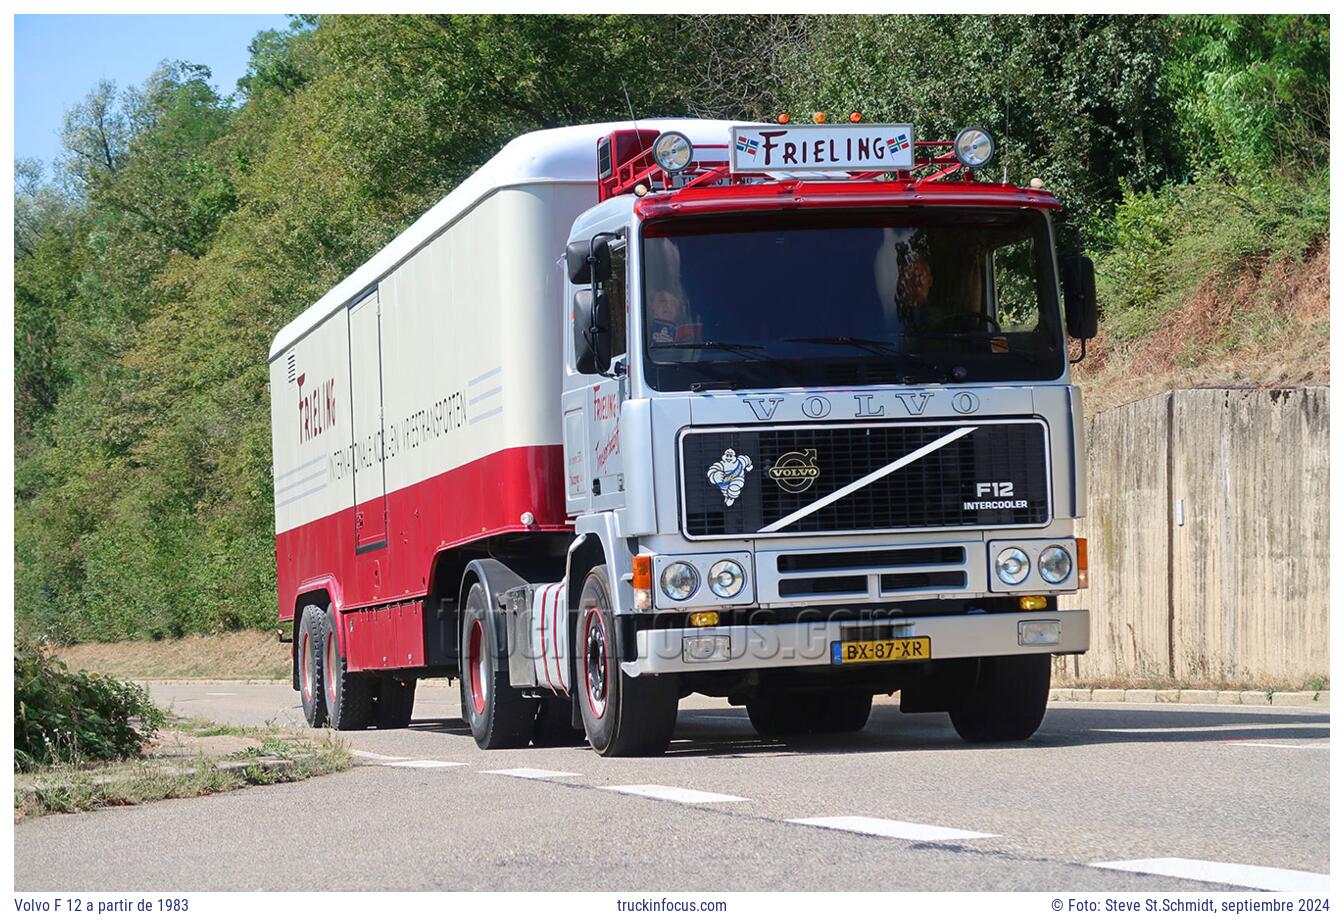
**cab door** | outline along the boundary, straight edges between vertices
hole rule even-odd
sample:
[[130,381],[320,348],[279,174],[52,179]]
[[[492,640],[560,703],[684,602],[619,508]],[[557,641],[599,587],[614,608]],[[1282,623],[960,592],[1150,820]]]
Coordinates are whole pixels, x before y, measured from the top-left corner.
[[378,289],[374,288],[348,308],[351,406],[354,449],[354,550],[359,554],[387,546],[387,518],[381,347],[381,316]]

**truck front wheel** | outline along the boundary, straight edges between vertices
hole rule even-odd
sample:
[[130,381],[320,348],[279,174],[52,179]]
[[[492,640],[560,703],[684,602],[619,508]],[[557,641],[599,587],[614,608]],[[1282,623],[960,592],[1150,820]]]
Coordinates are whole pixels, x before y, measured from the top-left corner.
[[520,691],[509,685],[506,673],[502,673],[497,660],[494,630],[485,590],[478,582],[470,587],[462,615],[460,682],[462,718],[467,722],[479,747],[483,749],[526,747],[532,738],[538,705],[538,700],[525,698]]
[[675,678],[666,676],[629,677],[621,668],[616,648],[613,609],[609,594],[607,568],[599,565],[590,571],[582,589],[575,633],[577,677],[575,692],[578,696],[586,734],[593,749],[602,756],[645,756],[662,754],[666,749],[674,732],[680,688]]
[[856,732],[864,729],[871,712],[873,693],[861,690],[838,690],[827,692],[797,693],[767,693],[749,701],[747,707],[749,717],[754,728],[762,737],[780,737],[816,733],[837,733]]
[[1051,676],[1049,654],[981,658],[978,679],[974,687],[959,705],[949,711],[954,728],[965,741],[976,743],[1008,742],[1025,740],[1033,734],[1042,722],[1048,701]]

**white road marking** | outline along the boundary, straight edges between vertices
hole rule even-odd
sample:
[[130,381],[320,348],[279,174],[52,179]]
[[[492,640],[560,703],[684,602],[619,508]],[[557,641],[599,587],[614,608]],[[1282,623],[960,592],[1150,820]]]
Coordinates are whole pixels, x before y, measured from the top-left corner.
[[1233,723],[1211,726],[1171,727],[1125,728],[1092,728],[1094,732],[1143,734],[1154,733],[1221,732],[1248,730],[1281,729],[1316,728],[1324,730],[1328,728],[1328,722],[1270,723]]
[[788,820],[793,823],[839,830],[868,835],[922,841],[937,841],[994,837],[998,835],[953,828],[910,823],[865,816],[831,816]]
[[207,696],[218,697],[225,697],[234,696],[238,694],[231,692],[207,692]]
[[514,768],[509,769],[490,770],[478,771],[484,774],[490,774],[532,779],[581,776],[577,773],[531,768]]
[[1303,744],[1290,744],[1284,743],[1262,742],[1238,741],[1240,742],[1226,742],[1232,746],[1242,746],[1296,749],[1329,750],[1329,743]]
[[599,787],[609,791],[685,803],[707,803],[737,801],[750,801],[742,797],[661,785],[620,785]]
[[1329,890],[1329,875],[1301,871],[1251,865],[1168,857],[1095,863],[1092,867],[1231,885],[1269,891],[1312,891]]
[[351,754],[357,757],[387,761],[404,760],[408,758],[393,756],[367,751],[352,749]]
[[407,760],[403,761],[390,761],[383,764],[390,767],[400,767],[426,769],[442,768],[466,766],[467,764],[459,762],[447,762],[432,760]]

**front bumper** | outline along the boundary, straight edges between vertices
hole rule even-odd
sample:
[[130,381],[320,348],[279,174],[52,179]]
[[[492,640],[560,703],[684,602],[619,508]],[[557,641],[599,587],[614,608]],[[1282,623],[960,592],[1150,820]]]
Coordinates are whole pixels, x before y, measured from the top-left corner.
[[[679,673],[698,673],[770,668],[831,665],[831,643],[842,639],[841,630],[847,627],[892,627],[892,637],[929,636],[932,660],[1042,653],[1082,653],[1089,648],[1090,619],[1088,610],[1043,611],[902,617],[881,620],[817,622],[676,629],[646,630],[636,633],[636,660],[622,663],[622,668],[631,676]],[[1019,624],[1025,621],[1059,621],[1059,643],[1047,646],[1019,644]],[[686,660],[683,654],[684,638],[727,638],[728,654],[721,660]]]

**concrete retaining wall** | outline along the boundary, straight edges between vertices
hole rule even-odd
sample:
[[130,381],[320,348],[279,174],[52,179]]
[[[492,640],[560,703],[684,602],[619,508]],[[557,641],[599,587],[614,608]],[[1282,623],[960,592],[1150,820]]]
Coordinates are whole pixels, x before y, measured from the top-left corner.
[[1328,389],[1314,387],[1293,389],[1211,389],[1172,391],[1099,414],[1088,426],[1089,518],[1080,523],[1079,535],[1088,537],[1091,587],[1064,604],[1089,607],[1093,624],[1091,652],[1059,662],[1060,671],[1079,678],[1173,678],[1185,682],[1209,680],[1303,682],[1329,673],[1329,557]]

